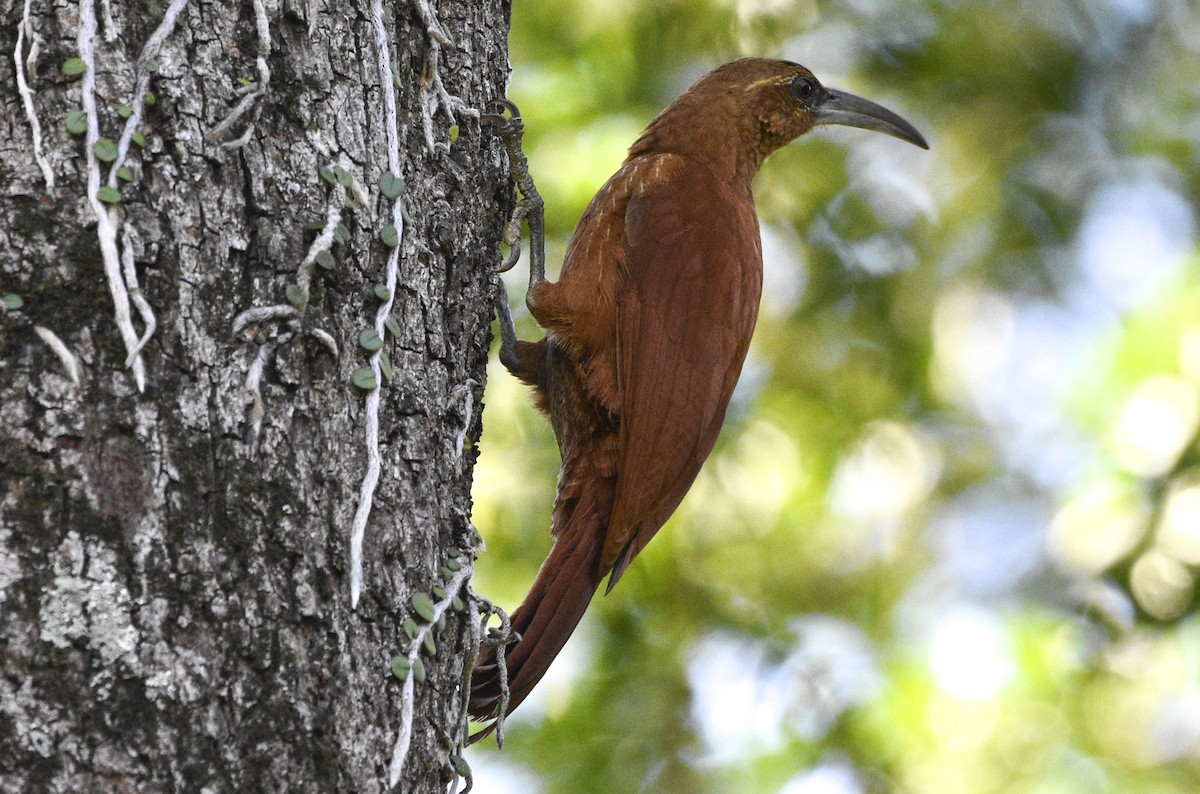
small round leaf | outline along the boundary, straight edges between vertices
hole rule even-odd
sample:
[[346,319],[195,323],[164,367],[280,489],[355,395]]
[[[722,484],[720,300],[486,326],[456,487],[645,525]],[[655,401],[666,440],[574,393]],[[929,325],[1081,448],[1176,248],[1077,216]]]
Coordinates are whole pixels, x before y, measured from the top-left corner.
[[117,114],[122,118],[129,118],[132,114],[132,107],[127,104],[122,104],[117,107]]
[[76,110],[67,114],[65,122],[66,129],[73,135],[81,135],[87,132],[87,118],[84,111]]
[[97,158],[105,162],[112,162],[118,157],[118,150],[116,144],[111,140],[107,138],[101,138],[93,145],[93,151]]
[[399,233],[395,226],[389,225],[384,228],[380,234],[381,241],[389,248],[396,248],[399,244]]
[[334,239],[338,242],[344,244],[350,240],[350,233],[347,227],[343,223],[338,223],[335,229]]
[[411,666],[406,656],[396,656],[392,661],[392,672],[396,678],[403,681],[408,676]]
[[300,287],[296,284],[288,284],[285,290],[285,296],[289,303],[297,307],[305,305],[306,301],[305,297]]
[[383,345],[383,340],[375,329],[365,329],[360,334],[359,339],[359,343],[362,348],[370,352],[375,352],[381,349]]
[[66,59],[62,66],[62,71],[65,75],[72,76],[77,76],[82,74],[88,69],[83,60],[77,57]]
[[20,309],[23,305],[23,300],[20,295],[13,293],[6,293],[3,297],[3,302],[5,309],[10,311]]
[[139,131],[135,131],[132,135],[132,141],[140,147],[144,148],[147,144],[147,141],[143,133]]
[[387,382],[392,382],[394,374],[392,366],[386,352],[381,354],[380,359],[380,365],[381,373]]
[[397,198],[404,192],[406,185],[403,178],[394,174],[390,171],[386,171],[381,174],[379,181],[380,189],[386,197],[393,200]]
[[424,651],[430,656],[436,656],[436,645],[434,640],[432,634],[426,634],[423,640]]
[[331,252],[327,249],[321,251],[316,255],[315,260],[316,264],[321,267],[328,270],[333,270],[335,267],[335,260]]
[[385,302],[391,298],[391,292],[384,284],[379,284],[374,287],[374,293],[380,300]]
[[418,627],[415,621],[410,616],[404,620],[403,628],[409,639],[415,639],[418,633]]
[[350,187],[353,181],[352,175],[341,166],[335,166],[333,172],[338,183],[339,183],[344,187]]
[[426,622],[434,620],[434,605],[429,595],[424,593],[415,593],[412,599],[412,604],[414,612]]
[[332,185],[336,184],[336,178],[332,170],[325,166],[321,166],[319,169],[319,174],[321,178],[329,184]]
[[110,204],[120,203],[122,198],[120,192],[115,188],[107,185],[100,188],[97,192],[97,198],[102,202]]
[[133,180],[133,175],[129,168],[125,166],[121,166],[117,171],[118,178],[124,181],[129,182]]
[[157,100],[155,94],[151,91],[147,91],[143,97],[143,101],[146,106],[154,106]]
[[357,387],[366,391],[374,391],[378,386],[375,374],[372,368],[368,367],[362,367],[355,370],[352,376],[352,383]]
[[401,335],[401,328],[394,318],[389,316],[389,317],[385,319],[385,327],[387,331],[397,338]]
[[146,63],[146,67],[147,71],[153,74],[158,72],[161,66],[160,62],[156,59],[151,59]]
[[422,661],[419,657],[412,662],[412,670],[414,678],[417,683],[424,683],[426,679],[426,672]]

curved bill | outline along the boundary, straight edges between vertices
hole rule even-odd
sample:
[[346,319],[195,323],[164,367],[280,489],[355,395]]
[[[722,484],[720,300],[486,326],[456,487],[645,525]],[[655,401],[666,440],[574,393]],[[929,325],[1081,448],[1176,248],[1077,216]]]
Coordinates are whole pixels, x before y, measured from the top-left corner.
[[925,149],[929,148],[924,138],[911,124],[895,113],[873,102],[843,91],[826,88],[827,96],[813,111],[816,125],[845,125],[880,132],[903,140]]

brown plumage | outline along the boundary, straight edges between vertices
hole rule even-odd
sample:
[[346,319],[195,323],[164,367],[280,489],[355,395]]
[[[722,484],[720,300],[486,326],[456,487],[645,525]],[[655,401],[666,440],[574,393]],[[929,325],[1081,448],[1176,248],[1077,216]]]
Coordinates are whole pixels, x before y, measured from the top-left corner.
[[[788,62],[747,57],[710,71],[654,119],[631,148],[623,165],[591,201],[572,236],[558,283],[532,277],[526,305],[547,334],[534,344],[507,337],[500,357],[515,375],[534,387],[535,401],[551,420],[563,461],[552,521],[553,547],[511,623],[522,639],[506,650],[511,711],[529,694],[574,630],[603,578],[609,574],[609,590],[678,506],[715,443],[749,345],[758,310],[762,277],[761,245],[750,184],[764,159],[773,151],[819,124],[843,124],[881,131],[927,148],[919,133],[895,114],[855,96],[822,87],[806,68]],[[469,713],[478,720],[496,717],[500,698],[500,679],[494,648],[482,651],[472,678]]]

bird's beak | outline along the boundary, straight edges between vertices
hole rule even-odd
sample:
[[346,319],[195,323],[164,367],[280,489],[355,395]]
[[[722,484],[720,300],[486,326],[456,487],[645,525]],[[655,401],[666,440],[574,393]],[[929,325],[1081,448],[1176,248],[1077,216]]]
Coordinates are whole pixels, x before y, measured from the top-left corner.
[[827,96],[813,111],[815,118],[815,125],[843,125],[881,132],[911,143],[923,149],[929,148],[924,138],[911,124],[895,113],[875,103],[844,91],[826,88]]

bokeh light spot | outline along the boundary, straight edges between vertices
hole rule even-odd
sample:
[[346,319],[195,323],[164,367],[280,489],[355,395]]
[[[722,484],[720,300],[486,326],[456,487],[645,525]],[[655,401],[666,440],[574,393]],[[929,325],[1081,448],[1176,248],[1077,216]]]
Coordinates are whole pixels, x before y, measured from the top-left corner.
[[1135,598],[1146,612],[1161,620],[1168,620],[1179,616],[1185,611],[1191,600],[1193,587],[1192,575],[1184,565],[1160,549],[1152,549],[1140,557],[1134,564],[1130,572],[1131,585]]
[[897,422],[883,421],[870,424],[864,435],[841,461],[835,474],[831,491],[831,506],[837,514],[854,518],[881,518],[900,515],[925,496],[936,481],[941,462],[934,446],[924,442],[909,428]]
[[1157,541],[1160,548],[1179,561],[1193,565],[1200,564],[1200,480],[1194,476],[1189,484],[1176,483],[1167,497],[1157,535]]
[[975,406],[981,414],[987,416],[1013,351],[1014,333],[1014,314],[1012,304],[1002,296],[988,291],[965,287],[946,293],[939,302],[933,316],[934,350],[932,376],[935,389],[945,397],[965,407]]
[[1147,379],[1137,388],[1121,410],[1112,431],[1112,438],[1118,460],[1127,471],[1137,475],[1149,477],[1161,475],[1172,467],[1194,433],[1200,413],[1196,387],[1181,378],[1165,375],[1159,375]]
[[1115,183],[1101,190],[1090,203],[1078,236],[1078,250],[1081,267],[1094,289],[1114,306],[1127,308],[1137,304],[1182,263],[1184,255],[1193,244],[1192,208],[1178,194],[1156,181]]
[[862,794],[863,790],[852,767],[844,763],[824,763],[792,779],[780,790],[780,794]]
[[934,628],[929,647],[930,666],[936,685],[946,693],[964,700],[978,700],[994,696],[1012,679],[1016,671],[1004,630],[995,615],[974,607],[958,606],[945,615]]
[[1145,532],[1148,520],[1148,512],[1133,489],[1122,483],[1112,480],[1105,480],[1089,487],[1066,502],[1052,521],[1048,541],[1050,555],[1063,567],[1087,575],[1099,574],[1131,550]]

